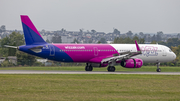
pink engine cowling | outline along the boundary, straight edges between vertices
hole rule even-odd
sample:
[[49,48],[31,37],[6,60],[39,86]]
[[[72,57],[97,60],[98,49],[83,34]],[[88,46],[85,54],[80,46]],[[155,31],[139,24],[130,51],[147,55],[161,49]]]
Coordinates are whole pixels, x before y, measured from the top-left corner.
[[121,66],[127,68],[141,68],[142,64],[143,66],[143,61],[140,59],[136,58],[134,59],[130,59],[122,61],[121,62]]

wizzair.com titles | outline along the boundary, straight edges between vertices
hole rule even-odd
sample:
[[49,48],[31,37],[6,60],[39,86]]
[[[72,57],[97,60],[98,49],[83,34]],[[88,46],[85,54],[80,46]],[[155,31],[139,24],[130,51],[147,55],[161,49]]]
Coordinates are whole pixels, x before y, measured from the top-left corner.
[[83,46],[65,46],[65,49],[85,49],[85,47]]

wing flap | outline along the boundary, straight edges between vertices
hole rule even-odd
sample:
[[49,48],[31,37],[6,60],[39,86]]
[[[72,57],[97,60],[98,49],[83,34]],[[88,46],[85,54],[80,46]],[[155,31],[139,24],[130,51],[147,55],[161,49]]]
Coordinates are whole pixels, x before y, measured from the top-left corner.
[[101,61],[101,63],[107,62],[111,61],[109,62],[116,60],[114,61],[118,61],[122,59],[124,58],[122,57],[124,57],[128,54],[123,54],[125,55],[121,55],[113,57],[106,58]]

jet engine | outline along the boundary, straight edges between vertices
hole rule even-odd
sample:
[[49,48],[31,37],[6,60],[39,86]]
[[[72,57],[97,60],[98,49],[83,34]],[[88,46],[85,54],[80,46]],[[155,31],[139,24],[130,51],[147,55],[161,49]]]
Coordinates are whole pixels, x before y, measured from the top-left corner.
[[130,59],[121,61],[121,63],[120,63],[122,67],[129,68],[141,68],[142,64],[143,66],[143,61],[140,59],[136,58],[134,59]]

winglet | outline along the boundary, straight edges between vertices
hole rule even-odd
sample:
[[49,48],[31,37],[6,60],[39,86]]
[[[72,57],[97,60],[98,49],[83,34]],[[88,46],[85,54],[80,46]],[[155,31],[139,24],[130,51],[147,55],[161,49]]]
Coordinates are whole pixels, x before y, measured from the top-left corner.
[[135,43],[136,45],[137,51],[140,51],[141,52],[140,48],[136,40],[135,39]]

